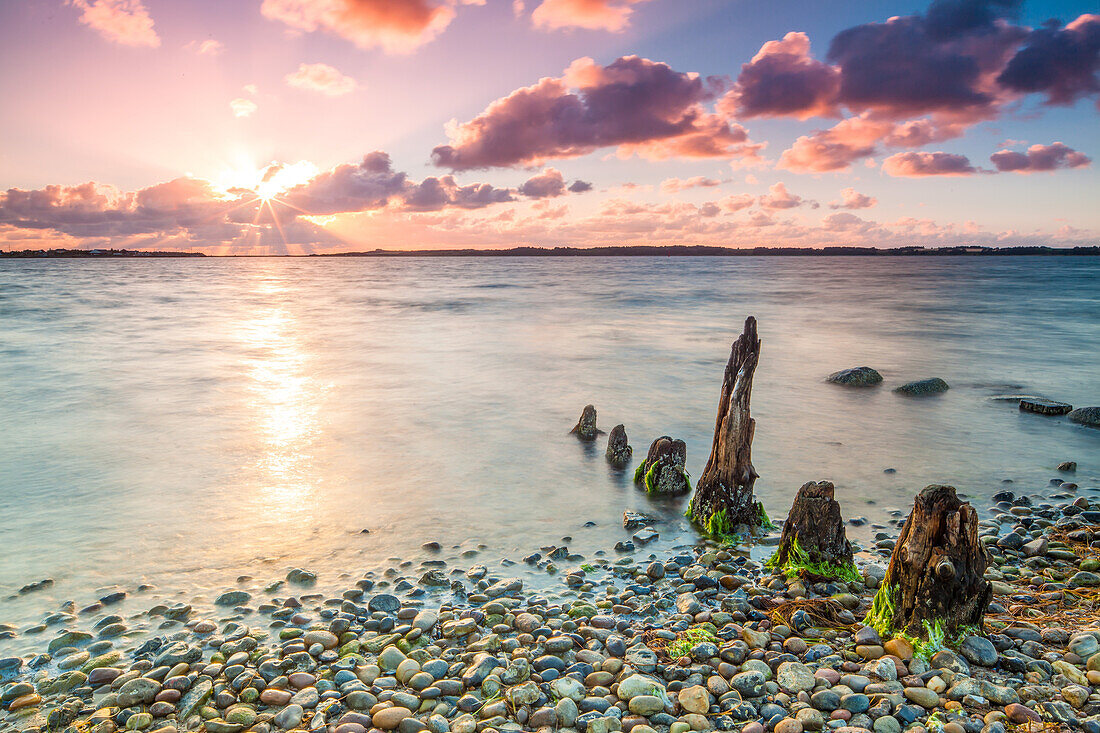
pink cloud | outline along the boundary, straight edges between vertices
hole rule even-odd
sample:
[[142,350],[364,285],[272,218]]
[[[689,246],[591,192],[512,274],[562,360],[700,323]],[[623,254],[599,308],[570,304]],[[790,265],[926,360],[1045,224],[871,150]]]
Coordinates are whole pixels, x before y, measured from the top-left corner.
[[563,175],[557,169],[549,168],[531,177],[520,186],[519,192],[530,198],[542,198],[555,197],[565,194],[566,188]]
[[769,188],[769,194],[763,195],[759,197],[760,206],[765,209],[778,210],[794,208],[800,206],[804,203],[804,199],[796,195],[790,193],[786,188],[785,183],[778,182]]
[[650,158],[756,156],[759,146],[749,143],[745,129],[706,111],[703,105],[713,98],[712,87],[696,74],[676,72],[667,65],[630,55],[603,67],[586,58],[575,61],[560,78],[545,78],[532,86],[521,88],[491,103],[480,115],[449,130],[450,143],[434,148],[432,158],[437,165],[455,170],[537,164],[546,160],[577,157],[605,147],[617,147],[621,156],[637,155]]
[[1077,168],[1086,167],[1092,162],[1087,156],[1059,142],[1055,142],[1048,146],[1037,144],[1030,146],[1026,153],[1007,150],[1001,150],[991,155],[990,159],[997,171],[1025,173],[1048,171],[1065,168]]
[[681,191],[696,188],[706,188],[719,186],[722,182],[716,179],[703,176],[696,176],[688,179],[681,179],[676,177],[665,179],[660,185],[660,190],[664,193],[677,193]]
[[720,199],[717,203],[726,211],[732,213],[749,208],[755,203],[756,199],[751,194],[744,193],[740,194],[733,194]]
[[210,39],[203,41],[192,41],[184,45],[184,49],[195,52],[197,55],[218,56],[224,49],[224,44],[214,39]]
[[853,188],[849,188],[842,189],[840,202],[831,202],[828,206],[833,209],[861,209],[874,207],[879,201],[875,198],[858,192]]
[[160,46],[160,39],[154,28],[154,23],[145,6],[140,0],[69,0],[69,4],[81,10],[80,22],[92,28],[108,40],[123,45],[154,48]]
[[301,89],[315,91],[330,96],[341,96],[354,91],[357,87],[356,81],[352,78],[343,74],[333,67],[323,63],[315,63],[311,64],[301,63],[297,71],[286,75],[285,80],[290,86]]
[[971,175],[980,171],[971,165],[966,156],[941,152],[919,152],[911,151],[896,154],[889,157],[883,162],[882,170],[889,175],[897,177],[954,176]]
[[810,54],[810,40],[803,32],[788,32],[782,40],[766,42],[749,63],[743,64],[735,86],[719,103],[719,108],[732,117],[792,117],[803,119],[815,116],[838,116],[836,102],[840,78],[838,69],[813,59]]
[[252,100],[242,97],[231,100],[229,104],[232,112],[235,117],[242,118],[251,116],[257,110],[258,106]]
[[543,0],[532,13],[532,19],[536,27],[551,29],[576,28],[617,32],[624,30],[628,25],[635,5],[645,0]]
[[799,136],[789,149],[782,153],[777,167],[799,173],[847,170],[853,161],[875,154],[877,143],[894,129],[893,123],[860,117],[854,117],[843,120],[828,130],[817,130],[807,136]]
[[265,17],[281,22],[297,30],[309,32],[323,30],[342,37],[363,48],[379,48],[392,53],[407,53],[432,40],[450,23],[455,14],[452,2],[428,0],[263,0],[261,11]]

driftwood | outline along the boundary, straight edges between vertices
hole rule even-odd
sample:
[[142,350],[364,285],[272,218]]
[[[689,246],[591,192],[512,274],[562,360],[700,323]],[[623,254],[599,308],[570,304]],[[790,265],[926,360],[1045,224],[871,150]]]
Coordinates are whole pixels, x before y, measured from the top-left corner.
[[845,579],[857,579],[851,547],[847,539],[839,504],[834,497],[834,485],[827,481],[806,483],[798,491],[783,527],[779,547],[769,564],[776,568],[814,580]]
[[594,406],[590,404],[584,407],[581,415],[577,423],[569,433],[576,435],[578,439],[587,442],[593,441],[604,431],[598,430],[596,422],[597,414]]
[[609,435],[606,451],[607,460],[616,468],[624,468],[632,456],[632,447],[629,445],[627,435],[623,424],[619,424],[614,427]]
[[686,462],[686,445],[683,440],[674,439],[669,436],[662,436],[653,441],[645,459],[636,470],[634,480],[636,484],[643,484],[648,493],[669,494],[682,494],[690,490],[690,480],[685,468]]
[[761,342],[757,336],[757,320],[751,316],[745,320],[744,331],[733,344],[724,374],[711,453],[691,501],[689,515],[694,522],[712,535],[731,534],[740,523],[756,528],[766,522],[766,515],[753,493],[753,486],[758,475],[751,461],[751,447],[755,424],[749,411],[753,375],[758,362]]
[[918,494],[911,512],[902,529],[889,563],[883,583],[875,598],[867,621],[881,633],[901,633],[928,638],[939,637],[982,628],[984,614],[992,596],[992,584],[984,578],[988,558],[984,547],[979,540],[977,513],[970,504],[959,500],[952,486],[929,485]]

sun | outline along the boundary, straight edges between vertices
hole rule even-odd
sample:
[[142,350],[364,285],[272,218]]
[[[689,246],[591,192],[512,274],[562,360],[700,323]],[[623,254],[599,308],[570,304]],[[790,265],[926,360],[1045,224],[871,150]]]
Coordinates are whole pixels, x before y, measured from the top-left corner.
[[217,186],[228,195],[242,191],[250,191],[259,199],[266,202],[276,199],[281,194],[307,182],[320,171],[314,164],[308,161],[299,161],[295,163],[272,162],[261,168],[248,164],[226,169],[218,176]]

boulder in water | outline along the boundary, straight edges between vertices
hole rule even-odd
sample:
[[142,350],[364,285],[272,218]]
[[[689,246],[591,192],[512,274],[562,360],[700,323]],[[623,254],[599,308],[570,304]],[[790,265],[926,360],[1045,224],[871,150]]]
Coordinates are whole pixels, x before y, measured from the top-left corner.
[[1038,414],[1051,415],[1062,415],[1071,412],[1073,408],[1070,404],[1047,399],[1037,398],[1026,398],[1020,400],[1019,405],[1020,410]]
[[1068,419],[1073,422],[1093,427],[1100,427],[1100,406],[1090,406],[1076,409],[1068,413]]
[[653,441],[646,458],[638,467],[634,476],[635,483],[644,485],[647,493],[664,494],[684,494],[691,489],[690,478],[685,468],[686,460],[686,445],[683,440],[674,439],[669,436],[663,436]]
[[579,439],[586,442],[590,442],[595,440],[597,436],[603,433],[596,425],[597,414],[594,406],[590,404],[584,407],[578,422],[570,432]]
[[922,396],[941,393],[949,390],[949,385],[941,378],[935,377],[927,379],[910,382],[902,385],[894,389],[894,392],[914,396]]
[[631,530],[651,525],[660,521],[658,518],[645,513],[626,510],[623,514],[623,525],[624,529]]
[[1077,468],[1077,463],[1074,461],[1068,461],[1060,463],[1057,467],[1057,470],[1067,472],[1075,472]]
[[829,375],[826,379],[827,382],[846,386],[855,386],[859,387],[876,385],[883,381],[881,374],[871,367],[865,366],[860,366],[835,372]]
[[606,451],[607,460],[616,468],[624,468],[630,460],[632,456],[632,448],[629,444],[624,425],[620,424],[614,427],[609,435],[608,443]]

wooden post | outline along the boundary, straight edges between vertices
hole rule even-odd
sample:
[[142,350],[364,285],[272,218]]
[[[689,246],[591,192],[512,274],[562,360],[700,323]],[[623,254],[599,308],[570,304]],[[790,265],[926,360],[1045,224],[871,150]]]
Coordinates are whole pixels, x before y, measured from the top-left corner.
[[827,481],[805,483],[797,493],[783,528],[778,549],[767,564],[789,576],[798,575],[814,581],[838,579],[848,581],[859,579],[853,560],[851,547],[847,539],[839,504],[834,497],[834,485]]
[[992,584],[984,578],[988,558],[984,545],[979,541],[977,513],[970,504],[959,500],[953,486],[929,485],[919,493],[892,553],[883,583],[876,595],[866,623],[876,628],[880,635],[899,633],[930,639],[981,630],[985,611],[992,597]]
[[758,362],[761,342],[757,336],[757,320],[750,315],[745,322],[744,331],[733,344],[724,374],[711,453],[691,501],[689,516],[694,523],[712,535],[729,535],[741,523],[755,529],[768,521],[761,505],[754,497],[753,486],[758,475],[751,461],[751,447],[755,424],[749,409],[753,375]]

